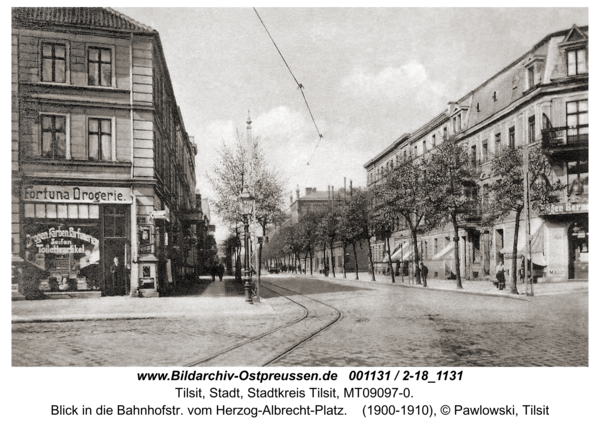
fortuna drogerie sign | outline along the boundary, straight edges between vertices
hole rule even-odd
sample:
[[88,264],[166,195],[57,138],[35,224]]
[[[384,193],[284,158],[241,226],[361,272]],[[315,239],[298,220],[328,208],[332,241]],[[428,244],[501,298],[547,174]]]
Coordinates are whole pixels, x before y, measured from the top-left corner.
[[132,204],[131,189],[122,187],[94,187],[72,186],[25,185],[22,189],[22,201],[61,203],[96,203],[119,204]]

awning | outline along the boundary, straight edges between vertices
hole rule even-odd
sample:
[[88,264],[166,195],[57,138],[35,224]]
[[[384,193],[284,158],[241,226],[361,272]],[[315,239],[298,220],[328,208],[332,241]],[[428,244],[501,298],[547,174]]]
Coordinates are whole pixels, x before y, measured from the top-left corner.
[[[540,266],[547,266],[548,264],[544,255],[544,233],[541,221],[532,229],[531,244],[532,262]],[[524,239],[518,243],[517,250],[517,256],[525,256],[529,260],[529,255],[526,248],[526,239]],[[503,254],[512,254],[512,246],[503,248],[500,252]]]
[[435,255],[434,254],[433,260],[447,260],[453,258],[454,250],[454,245],[456,245],[452,242],[445,246],[444,249]]

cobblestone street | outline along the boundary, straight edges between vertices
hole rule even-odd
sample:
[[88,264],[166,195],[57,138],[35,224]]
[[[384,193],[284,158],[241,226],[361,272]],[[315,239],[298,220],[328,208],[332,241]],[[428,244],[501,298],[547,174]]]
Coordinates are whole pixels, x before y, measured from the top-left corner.
[[[306,278],[285,276],[269,277],[265,281],[294,290],[338,309],[343,313],[340,321],[275,362],[276,366],[588,366],[588,293],[584,292],[520,299],[401,287],[360,282],[344,285]],[[184,365],[210,355],[302,317],[303,309],[289,300],[270,292],[265,286],[263,293],[264,300],[256,314],[206,309],[201,315],[176,314],[158,318],[88,321],[13,323],[12,328],[12,353],[14,366],[158,366]],[[184,302],[217,306],[223,295],[232,303],[247,309],[237,291],[224,291],[226,283],[215,283],[199,295],[190,294]],[[164,305],[178,298],[164,298],[152,302]],[[138,301],[127,299],[122,303]]]

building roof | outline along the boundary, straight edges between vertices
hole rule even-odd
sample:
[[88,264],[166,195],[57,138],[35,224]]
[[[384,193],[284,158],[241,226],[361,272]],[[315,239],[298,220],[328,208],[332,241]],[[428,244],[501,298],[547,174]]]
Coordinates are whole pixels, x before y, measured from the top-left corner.
[[156,32],[155,30],[130,18],[125,15],[110,8],[92,7],[15,7],[11,9],[13,22],[36,24],[40,25],[49,24],[55,25],[60,24],[70,26],[90,28],[88,27],[103,28],[113,30],[144,32]]
[[329,198],[329,192],[327,191],[313,191],[313,192],[300,198],[301,201],[321,201],[328,200]]

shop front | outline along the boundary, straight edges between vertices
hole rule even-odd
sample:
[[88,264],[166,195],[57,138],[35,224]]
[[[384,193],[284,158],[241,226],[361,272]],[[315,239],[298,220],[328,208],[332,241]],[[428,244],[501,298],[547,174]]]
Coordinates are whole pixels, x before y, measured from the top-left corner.
[[66,297],[91,297],[125,295],[130,293],[131,249],[130,225],[132,196],[130,188],[118,187],[97,187],[30,185],[23,187],[21,197],[22,231],[25,243],[22,247],[24,287],[25,296]]

